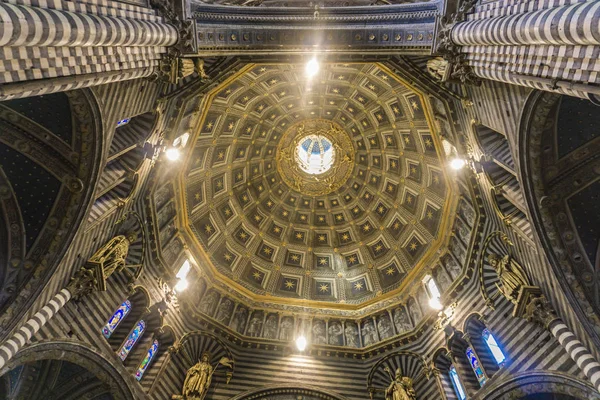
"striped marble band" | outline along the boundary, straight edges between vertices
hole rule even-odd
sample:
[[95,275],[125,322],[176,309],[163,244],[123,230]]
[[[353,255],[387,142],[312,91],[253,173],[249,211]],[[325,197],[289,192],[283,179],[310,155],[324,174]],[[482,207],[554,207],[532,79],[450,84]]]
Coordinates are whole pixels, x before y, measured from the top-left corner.
[[127,19],[87,14],[83,14],[53,9],[46,9],[0,3],[0,46],[148,46],[169,46],[177,43],[177,30],[169,24],[152,21]]
[[30,319],[9,339],[0,347],[0,369],[2,369],[11,358],[30,340],[32,336],[54,316],[71,298],[71,294],[67,289],[63,289],[58,293],[49,301],[47,305],[38,312]]
[[600,1],[588,1],[571,5],[513,15],[477,20],[472,20],[457,24],[452,31],[452,41],[460,46],[471,45],[538,45],[543,44],[566,45],[600,45]]

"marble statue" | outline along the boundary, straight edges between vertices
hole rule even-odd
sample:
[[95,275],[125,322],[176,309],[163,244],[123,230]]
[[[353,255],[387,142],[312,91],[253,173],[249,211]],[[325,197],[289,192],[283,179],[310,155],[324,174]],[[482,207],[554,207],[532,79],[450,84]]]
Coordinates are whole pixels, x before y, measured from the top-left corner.
[[398,332],[400,333],[409,331],[413,329],[413,326],[404,308],[400,309],[396,309],[393,314],[394,322]]
[[318,320],[314,322],[312,330],[313,332],[313,343],[318,344],[326,344],[327,342],[326,334],[325,329],[325,325],[322,321]]
[[462,273],[462,269],[461,267],[453,258],[449,257],[445,265],[453,279],[455,279]]
[[293,339],[293,322],[292,318],[288,317],[284,317],[281,322],[280,332],[279,335],[279,339],[285,341],[289,341]]
[[496,272],[500,281],[500,285],[496,284],[501,294],[516,305],[520,288],[523,286],[529,286],[530,284],[526,274],[522,267],[509,255],[502,257],[493,253],[488,255],[487,260],[491,266]]
[[278,326],[277,316],[273,314],[272,314],[267,317],[264,328],[263,337],[265,338],[272,339],[276,339],[277,337],[277,324]]
[[251,337],[256,337],[260,336],[261,331],[262,327],[262,316],[258,315],[259,314],[254,314],[251,319],[249,325],[247,334]]
[[451,284],[451,280],[447,272],[442,268],[444,267],[438,267],[435,272],[435,278],[436,282],[439,286],[441,292],[443,293],[449,288]]
[[217,321],[221,322],[222,323],[227,324],[231,316],[233,305],[232,301],[228,299],[226,299],[222,301],[222,302],[219,306],[219,308],[216,317]]
[[446,77],[449,66],[448,62],[441,57],[435,57],[427,61],[427,70],[432,77],[439,81],[441,81]]
[[386,315],[382,315],[378,317],[377,326],[379,332],[379,336],[382,340],[387,338],[393,335],[393,331],[392,328],[391,323],[388,316]]
[[346,322],[345,333],[346,341],[346,345],[350,347],[358,347],[360,346],[359,342],[359,338],[358,331],[356,324],[355,324],[351,322]]
[[418,324],[422,317],[422,313],[419,306],[415,300],[411,299],[409,302],[409,311],[415,324]]
[[216,292],[212,291],[208,293],[202,301],[200,305],[200,310],[205,314],[211,316],[218,300],[218,295]]
[[377,340],[378,340],[376,331],[372,321],[371,320],[367,320],[364,324],[362,329],[362,333],[364,346],[368,346],[377,342]]
[[340,323],[336,321],[332,321],[329,325],[328,332],[329,336],[329,340],[328,340],[330,345],[342,345],[342,339],[343,329]]
[[413,385],[412,379],[408,377],[403,377],[400,368],[397,368],[395,374],[395,376],[390,384],[387,388],[385,392],[385,400],[416,400],[416,394]]
[[247,315],[248,312],[246,308],[242,307],[239,307],[236,311],[234,317],[231,322],[230,327],[235,331],[243,333],[243,330],[245,326]]

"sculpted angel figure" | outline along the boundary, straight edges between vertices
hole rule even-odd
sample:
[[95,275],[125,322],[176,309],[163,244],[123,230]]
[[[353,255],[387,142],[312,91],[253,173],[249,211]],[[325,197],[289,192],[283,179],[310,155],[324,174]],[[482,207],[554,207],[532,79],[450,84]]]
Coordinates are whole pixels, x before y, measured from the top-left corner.
[[500,281],[500,285],[496,284],[501,294],[512,302],[516,304],[521,287],[530,285],[529,281],[525,272],[521,266],[509,255],[502,257],[493,253],[488,255],[487,259],[489,263],[498,275]]
[[413,385],[412,379],[408,377],[403,377],[400,368],[397,368],[395,374],[395,376],[390,384],[387,388],[385,392],[385,400],[416,400],[416,394]]

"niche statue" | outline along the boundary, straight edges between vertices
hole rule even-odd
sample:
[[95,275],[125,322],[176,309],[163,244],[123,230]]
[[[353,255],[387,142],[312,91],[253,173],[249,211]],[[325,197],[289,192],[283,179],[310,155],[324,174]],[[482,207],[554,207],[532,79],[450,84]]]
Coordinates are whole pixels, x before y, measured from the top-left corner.
[[500,281],[500,285],[496,283],[497,288],[502,295],[515,304],[517,304],[520,289],[524,286],[529,286],[530,284],[526,274],[523,269],[511,256],[507,255],[500,257],[499,255],[492,253],[487,258],[489,263],[496,272]]
[[[395,374],[395,376],[392,380],[390,384],[387,388],[385,392],[385,400],[416,400],[416,395],[415,391],[413,387],[413,382],[411,378],[402,376],[401,368],[397,368]],[[385,369],[389,372],[390,374],[389,369]]]
[[[183,386],[182,395],[176,395],[172,396],[172,399],[194,400],[204,400],[209,389],[213,375],[219,365],[223,365],[230,368],[232,367],[232,361],[226,357],[221,358],[218,364],[213,368],[210,363],[210,353],[204,352],[202,355],[200,360],[187,371],[185,380]],[[228,377],[227,381],[229,381],[229,373]]]

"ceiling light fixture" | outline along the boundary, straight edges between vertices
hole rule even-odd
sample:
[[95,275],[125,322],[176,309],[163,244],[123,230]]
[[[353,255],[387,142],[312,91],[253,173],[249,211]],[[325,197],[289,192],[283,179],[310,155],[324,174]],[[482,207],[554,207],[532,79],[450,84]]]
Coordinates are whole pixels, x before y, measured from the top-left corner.
[[175,161],[179,160],[180,157],[180,153],[179,149],[175,148],[168,148],[165,152],[167,159],[171,161]]
[[307,62],[305,69],[306,75],[310,78],[314,77],[317,74],[319,70],[319,64],[316,58],[314,56],[312,59]]
[[305,337],[302,335],[303,336],[299,336],[296,340],[296,346],[299,351],[303,351],[305,350],[307,345],[307,341]]
[[459,158],[455,158],[449,162],[452,169],[456,170],[460,170],[461,169],[466,165],[466,161],[463,159]]

